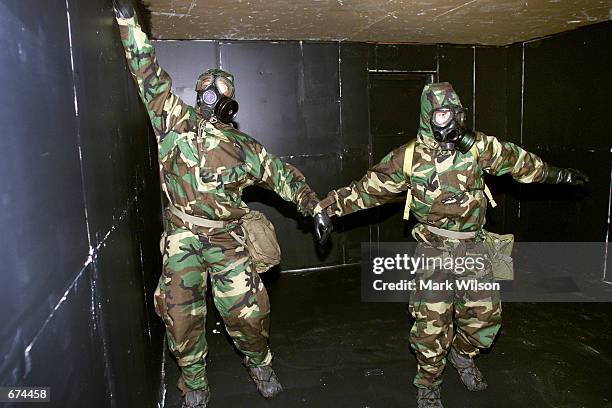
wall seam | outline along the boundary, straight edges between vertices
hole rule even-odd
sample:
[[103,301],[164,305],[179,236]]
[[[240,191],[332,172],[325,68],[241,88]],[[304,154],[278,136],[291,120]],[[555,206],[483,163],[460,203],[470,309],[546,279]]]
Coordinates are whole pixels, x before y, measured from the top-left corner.
[[[523,147],[524,116],[524,101],[525,79],[525,43],[521,43],[521,50],[522,54],[521,59],[521,100],[520,123],[520,146]],[[520,219],[521,217],[521,200],[520,193],[522,189],[519,185],[519,196],[517,206],[517,218]]]
[[[345,144],[343,124],[343,112],[342,103],[343,99],[342,88],[342,46],[341,42],[337,42],[337,61],[338,83],[338,102],[339,124],[339,135],[342,146],[340,147],[339,168],[340,175],[342,175],[344,170],[344,155],[346,147]],[[343,233],[341,243],[341,260],[342,264],[346,264],[346,243],[347,239]]]
[[[97,299],[99,299],[99,293],[95,281],[97,277],[97,267],[95,260],[97,253],[94,253],[93,244],[94,237],[92,235],[87,207],[88,201],[85,185],[85,173],[82,150],[81,123],[78,106],[78,97],[79,79],[75,69],[74,58],[74,51],[72,37],[72,29],[69,0],[65,0],[69,45],[72,80],[72,88],[74,103],[75,122],[79,159],[79,164],[85,221],[89,250],[88,257],[82,269],[73,280],[64,294],[38,332],[26,349],[26,355],[35,343],[38,337],[44,330],[47,325],[66,298],[68,294],[77,283],[86,269],[91,263],[93,269],[89,280],[90,300],[90,308],[91,312],[90,321],[90,328],[93,334],[99,333],[99,345],[102,349],[105,373],[106,385],[106,395],[108,395],[110,404],[112,407],[112,395],[113,397],[110,364],[107,347],[103,332],[103,322],[100,316]],[[95,347],[95,340],[93,340],[91,345]]]
[[472,84],[472,92],[473,90],[472,99],[472,121],[473,129],[476,129],[476,46],[473,46],[473,64],[472,68],[473,72],[472,79],[473,83]]
[[106,242],[110,236],[124,220],[131,206],[135,202],[133,197],[129,202],[128,206],[122,213],[117,223],[106,233],[104,238],[96,247],[91,249],[89,254],[83,266],[72,280],[64,291],[62,296],[55,305],[50,313],[26,347],[24,353],[26,364],[26,370],[23,376],[24,379],[29,372],[30,363],[28,363],[30,359],[29,354],[30,351],[40,335],[54,316],[56,312],[67,299],[69,293],[76,285],[89,265],[96,262],[100,248],[106,244]]
[[[607,270],[608,251],[609,243],[610,230],[612,210],[612,167],[610,170],[610,188],[608,200],[608,210],[607,221],[608,227],[606,231],[605,238],[605,247],[604,258],[603,275],[603,279],[602,277],[603,282],[608,284],[612,284],[612,282],[606,280]],[[612,154],[612,149],[610,151]]]
[[72,89],[74,105],[76,132],[78,147],[81,182],[85,221],[89,247],[91,252],[92,240],[87,209],[87,196],[85,190],[84,170],[81,146],[81,123],[79,114],[77,90],[78,78],[74,64],[74,54],[72,36],[72,31],[69,0],[65,0],[68,36],[72,81]]

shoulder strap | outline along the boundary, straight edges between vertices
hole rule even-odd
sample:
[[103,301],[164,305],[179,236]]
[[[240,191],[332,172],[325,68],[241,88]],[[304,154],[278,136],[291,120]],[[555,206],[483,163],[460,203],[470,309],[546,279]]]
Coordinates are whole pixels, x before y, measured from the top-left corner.
[[[492,208],[496,208],[497,204],[493,197],[491,192],[487,185],[483,179],[483,185],[484,193],[488,200]],[[470,152],[476,161],[478,161],[479,153],[479,152],[475,142],[470,149]]]
[[403,218],[407,221],[409,218],[410,211],[412,200],[412,187],[410,182],[410,178],[412,171],[412,165],[415,147],[415,140],[411,140],[406,147],[403,165],[403,173],[406,179],[410,183],[407,192],[406,201]]
[[[404,158],[403,167],[403,174],[410,184],[410,179],[412,171],[412,165],[415,147],[415,140],[411,140],[407,145]],[[406,202],[403,217],[405,220],[409,219],[410,210],[412,201],[412,190],[410,185],[407,191]],[[492,207],[495,208],[497,205],[490,190],[483,180],[483,187],[484,193]],[[479,152],[475,143],[470,150],[471,153],[475,160],[478,160]]]

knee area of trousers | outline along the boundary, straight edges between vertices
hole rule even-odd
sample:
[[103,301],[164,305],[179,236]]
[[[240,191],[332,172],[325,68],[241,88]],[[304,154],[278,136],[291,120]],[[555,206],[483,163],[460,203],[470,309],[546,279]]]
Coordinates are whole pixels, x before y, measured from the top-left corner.
[[238,328],[245,328],[257,330],[260,330],[262,326],[269,317],[269,313],[263,314],[259,313],[255,313],[249,316],[248,317],[242,314],[238,313],[220,313],[226,326],[231,330]]
[[236,305],[226,302],[221,301],[217,298],[214,299],[215,305],[220,315],[225,321],[230,320],[250,320],[259,321],[267,317],[270,313],[270,309],[269,302],[264,302],[258,301],[252,302],[249,306],[245,305],[235,307]]
[[[179,345],[188,348],[196,344],[200,344],[205,341],[205,329],[202,317],[192,316],[182,316],[178,319],[170,317],[164,320],[166,323],[166,329],[168,336],[170,336],[173,344]],[[172,324],[168,324],[169,321]]]
[[441,302],[431,303],[424,302],[416,304],[410,306],[410,311],[413,318],[418,322],[436,321],[442,324],[450,323],[453,318],[453,305],[445,302]]

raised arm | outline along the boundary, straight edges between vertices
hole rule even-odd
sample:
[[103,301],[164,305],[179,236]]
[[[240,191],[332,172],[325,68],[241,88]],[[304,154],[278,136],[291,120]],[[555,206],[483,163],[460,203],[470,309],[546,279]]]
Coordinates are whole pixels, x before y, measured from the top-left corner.
[[538,156],[525,150],[514,143],[508,142],[501,142],[497,138],[478,133],[477,137],[476,146],[479,152],[479,166],[486,172],[493,175],[501,175],[510,173],[514,179],[522,183],[543,183],[581,185],[588,182],[588,178],[579,171],[574,169],[558,168],[546,163]]
[[[154,48],[148,38],[139,25],[135,11],[130,0],[113,0],[113,4],[129,69],[137,85],[139,94],[145,105],[159,144],[172,131],[179,133],[185,131],[190,115],[194,115],[193,109],[184,103],[171,89],[172,82],[170,77],[158,64]],[[177,137],[171,137],[174,144]]]
[[321,201],[320,206],[325,209],[329,215],[343,216],[361,210],[398,200],[398,195],[408,189],[409,183],[403,173],[403,166],[406,144],[387,154],[380,162],[368,170],[364,176],[358,181],[354,181],[349,185],[332,191]]
[[246,146],[246,162],[249,168],[250,174],[256,178],[258,182],[276,193],[285,200],[295,203],[299,211],[306,216],[313,216],[315,213],[315,208],[319,202],[319,198],[306,182],[304,175],[296,168],[290,164],[284,162],[276,156],[266,151],[265,147],[253,139],[250,139]]

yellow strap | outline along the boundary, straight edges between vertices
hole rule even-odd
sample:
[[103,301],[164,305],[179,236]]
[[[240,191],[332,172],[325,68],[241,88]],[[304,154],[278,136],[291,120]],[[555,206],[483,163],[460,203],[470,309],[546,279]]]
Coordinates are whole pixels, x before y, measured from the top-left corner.
[[484,193],[486,197],[487,197],[492,208],[495,208],[497,205],[496,201],[494,199],[490,190],[487,185],[483,182],[484,188]]
[[[406,179],[410,182],[410,178],[412,170],[412,165],[415,146],[415,140],[411,140],[407,145],[403,165],[403,172]],[[403,217],[406,220],[410,219],[409,218],[412,199],[411,184],[407,191],[406,202]],[[490,204],[494,209],[497,205],[490,190],[483,180],[484,193]],[[470,151],[475,160],[478,160],[479,152],[475,143],[471,148]]]
[[405,178],[409,181],[409,186],[407,191],[406,202],[403,217],[407,221],[409,218],[410,210],[412,201],[412,197],[410,177],[411,176],[412,168],[413,157],[415,148],[415,140],[413,140],[408,143],[405,151],[405,155],[403,165],[403,171]]
[[[492,208],[495,208],[497,205],[490,190],[486,184],[483,179],[483,181],[484,193],[488,200]],[[476,161],[478,160],[479,152],[475,142],[470,149],[470,152]]]

